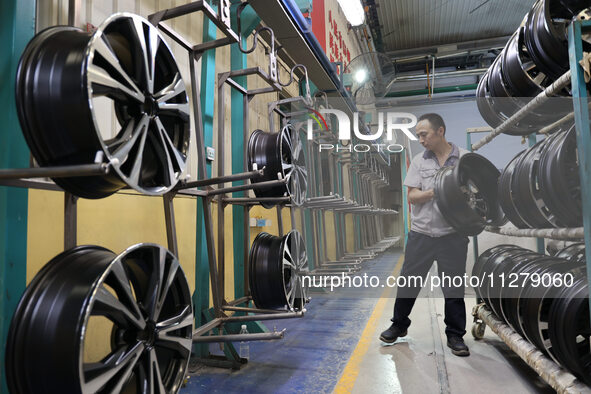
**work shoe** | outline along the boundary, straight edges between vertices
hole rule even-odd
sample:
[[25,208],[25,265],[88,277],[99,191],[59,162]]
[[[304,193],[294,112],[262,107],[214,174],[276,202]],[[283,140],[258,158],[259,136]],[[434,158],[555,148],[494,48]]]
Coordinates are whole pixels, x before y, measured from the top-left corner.
[[447,341],[447,345],[451,350],[454,355],[459,356],[469,356],[470,354],[469,349],[465,343],[464,342],[463,338],[459,337],[449,337]]
[[399,337],[403,337],[407,335],[407,331],[402,332],[399,328],[392,324],[388,329],[382,332],[379,338],[382,341],[386,343],[394,343]]

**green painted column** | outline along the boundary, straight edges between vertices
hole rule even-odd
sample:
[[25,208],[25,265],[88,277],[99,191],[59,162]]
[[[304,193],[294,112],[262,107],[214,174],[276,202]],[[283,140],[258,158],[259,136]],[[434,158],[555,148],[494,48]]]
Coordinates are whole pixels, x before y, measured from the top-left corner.
[[[591,245],[591,233],[589,230],[591,223],[591,124],[588,106],[589,102],[589,97],[587,92],[583,69],[579,63],[583,57],[582,34],[591,31],[591,21],[577,21],[570,24],[568,28],[569,52],[569,59],[571,71],[572,94],[576,127],[577,146],[578,156],[580,161],[579,168],[583,217],[585,244],[587,248]],[[591,253],[586,253],[587,280],[591,279]],[[589,305],[591,309],[591,301]]]
[[[209,268],[204,216],[204,199],[197,198],[197,211],[195,285],[195,291],[193,295],[193,300],[195,311],[195,326],[197,327],[206,323],[207,319],[202,313],[209,309]],[[205,146],[213,146],[213,138],[214,97],[216,83],[215,66],[216,50],[207,50],[201,58],[201,68],[200,99],[201,103],[204,140]],[[207,42],[216,39],[217,27],[209,18],[203,17],[203,41]],[[195,345],[195,350],[203,358],[209,354],[208,345],[204,344]],[[206,167],[207,177],[211,177],[211,163],[207,162]]]
[[[3,122],[0,132],[0,168],[20,168],[29,166],[29,150],[22,135],[16,111],[14,86],[17,66],[22,51],[35,32],[35,0],[1,0],[0,5],[0,35],[2,42],[0,53],[0,105]],[[0,392],[8,393],[5,377],[4,357],[7,335],[11,319],[26,285],[27,220],[28,202],[28,190],[22,189],[0,187],[0,331],[2,338],[0,370],[1,381]]]
[[[231,145],[232,173],[239,173],[247,170],[244,167],[246,141],[244,136],[250,131],[244,129],[244,96],[235,89],[231,89],[231,131],[232,141]],[[234,267],[234,294],[236,299],[245,295],[244,271],[246,263],[243,258],[245,252],[244,237],[249,237],[249,233],[245,233],[244,223],[246,219],[245,210],[242,206],[232,205],[233,219],[233,245]],[[251,7],[247,6],[241,14],[242,48],[246,47],[246,39],[255,27],[260,23],[260,19]],[[231,44],[231,70],[238,70],[247,68],[247,55],[240,51],[238,44]],[[256,322],[250,322],[246,325],[250,333],[267,331],[265,326]],[[232,29],[237,32],[236,9],[240,2],[233,0],[232,11]],[[247,89],[247,77],[242,77],[232,78],[243,87]],[[246,192],[234,192],[232,197],[246,197]],[[243,184],[245,181],[237,181],[232,183],[233,186]],[[232,329],[239,329],[239,325],[235,325]]]
[[[244,166],[246,140],[243,135],[248,134],[248,130],[244,131],[244,95],[232,88],[231,95],[231,128],[232,142],[231,147],[232,167],[232,173],[239,173],[247,170]],[[232,206],[233,214],[233,236],[234,270],[235,298],[239,298],[245,295],[244,272],[245,263],[242,258],[244,251],[243,239],[250,234],[245,234],[244,225],[245,216],[243,206]],[[246,38],[259,23],[260,19],[250,7],[246,7],[241,15],[242,39],[241,47],[246,48]],[[247,68],[247,55],[240,51],[238,44],[232,44],[231,49],[231,70],[238,70]],[[237,32],[236,10],[238,3],[232,5],[233,12],[232,29]],[[243,87],[247,89],[247,77],[238,77],[233,79]],[[244,197],[246,192],[235,192],[232,197]],[[244,181],[235,181],[232,186],[244,184]]]

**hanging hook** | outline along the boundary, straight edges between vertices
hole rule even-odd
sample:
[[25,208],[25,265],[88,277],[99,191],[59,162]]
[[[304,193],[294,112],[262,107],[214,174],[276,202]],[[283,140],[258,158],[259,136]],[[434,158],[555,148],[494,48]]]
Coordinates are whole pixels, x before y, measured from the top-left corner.
[[278,78],[278,82],[282,87],[286,87],[292,84],[294,80],[294,72],[297,68],[301,68],[304,72],[305,86],[305,90],[304,103],[309,106],[313,106],[313,102],[310,91],[309,80],[306,66],[300,64],[296,64],[291,68],[289,81],[286,83],[281,82],[280,78]]
[[265,26],[261,27],[255,31],[253,41],[253,46],[249,49],[242,47],[241,15],[242,11],[250,4],[246,1],[240,4],[237,9],[237,25],[239,41],[238,43],[239,49],[242,53],[248,54],[253,52],[256,49],[260,32],[265,30],[269,32],[271,36],[270,49],[267,53],[269,54],[269,77],[274,81],[278,80],[276,52],[275,51],[275,42],[274,31],[270,28]]

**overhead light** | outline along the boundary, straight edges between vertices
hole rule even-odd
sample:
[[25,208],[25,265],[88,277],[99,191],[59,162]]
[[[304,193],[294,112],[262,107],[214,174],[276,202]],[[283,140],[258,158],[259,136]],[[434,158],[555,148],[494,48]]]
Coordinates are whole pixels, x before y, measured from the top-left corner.
[[363,24],[365,19],[365,13],[362,5],[360,0],[337,0],[349,23],[353,26],[358,26]]
[[355,72],[354,77],[355,81],[360,84],[364,82],[366,82],[365,81],[367,77],[367,71],[364,69],[359,69],[359,70]]

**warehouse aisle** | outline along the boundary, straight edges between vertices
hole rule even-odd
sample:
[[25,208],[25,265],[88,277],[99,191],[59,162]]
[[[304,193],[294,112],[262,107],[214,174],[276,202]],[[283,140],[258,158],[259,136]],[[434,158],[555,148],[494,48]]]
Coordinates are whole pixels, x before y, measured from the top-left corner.
[[[366,290],[352,289],[341,289],[331,293],[313,293],[306,316],[302,319],[268,321],[267,328],[287,329],[285,339],[275,342],[250,342],[250,362],[239,371],[205,367],[197,369],[181,393],[222,392],[226,393],[259,392],[299,393],[303,392],[408,393],[438,392],[445,393],[490,393],[509,390],[513,393],[554,392],[488,329],[483,340],[476,342],[469,333],[464,337],[471,351],[471,357],[462,358],[454,356],[445,345],[443,330],[443,299],[419,298],[411,316],[413,322],[408,336],[391,345],[384,345],[378,338],[380,332],[388,326],[394,301],[392,289],[375,288]],[[402,261],[400,250],[391,249],[372,261],[368,261],[363,272],[383,278],[398,272]],[[474,301],[474,297],[470,295],[466,297],[469,314]]]

